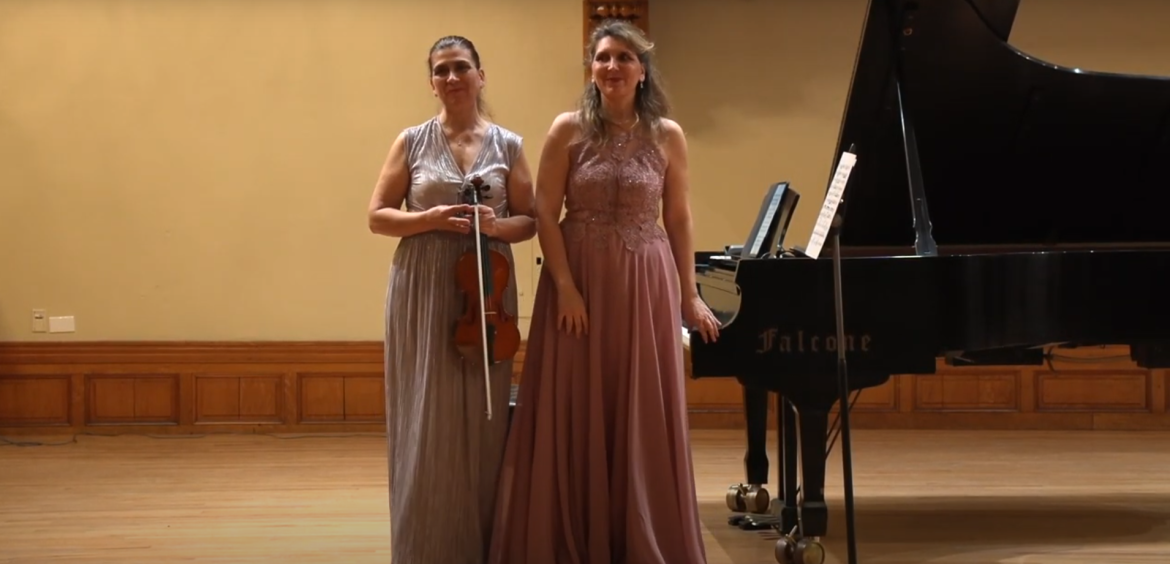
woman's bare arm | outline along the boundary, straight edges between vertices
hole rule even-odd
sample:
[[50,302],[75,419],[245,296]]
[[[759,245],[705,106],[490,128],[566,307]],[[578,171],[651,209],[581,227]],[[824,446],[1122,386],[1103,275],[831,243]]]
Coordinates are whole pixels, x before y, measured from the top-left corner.
[[668,159],[663,200],[663,222],[669,238],[678,273],[684,303],[698,296],[695,278],[695,262],[693,250],[693,224],[689,196],[688,150],[684,132],[678,124],[671,120],[664,120],[664,148]]
[[372,194],[368,209],[368,226],[372,233],[394,237],[406,237],[420,233],[440,229],[456,231],[465,230],[469,223],[465,218],[453,217],[457,212],[470,210],[468,206],[442,207],[421,212],[409,212],[401,209],[406,196],[410,181],[406,153],[406,134],[404,130],[393,142],[384,163]]
[[544,259],[544,263],[558,289],[571,288],[576,289],[568,263],[564,241],[559,225],[563,204],[569,164],[568,147],[576,128],[575,115],[569,111],[556,117],[546,137],[538,168],[535,197],[535,205],[537,234]]
[[528,162],[521,147],[515,161],[512,165],[507,181],[507,192],[509,217],[497,219],[495,238],[508,243],[517,243],[529,240],[536,235],[536,223],[534,207],[534,193],[533,180]]

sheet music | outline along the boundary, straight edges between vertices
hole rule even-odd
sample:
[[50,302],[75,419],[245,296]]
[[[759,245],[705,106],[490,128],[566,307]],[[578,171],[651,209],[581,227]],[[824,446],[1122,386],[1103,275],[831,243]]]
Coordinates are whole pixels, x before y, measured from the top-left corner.
[[851,171],[856,161],[856,155],[846,151],[842,155],[826,195],[822,209],[812,232],[805,254],[814,259],[818,258],[829,232],[834,216],[835,216]]
[[783,193],[781,190],[775,190],[772,194],[767,206],[765,216],[760,224],[760,228],[751,244],[750,248],[745,248],[742,254],[742,258],[753,258],[758,257],[768,234],[767,229],[776,213],[780,198]]

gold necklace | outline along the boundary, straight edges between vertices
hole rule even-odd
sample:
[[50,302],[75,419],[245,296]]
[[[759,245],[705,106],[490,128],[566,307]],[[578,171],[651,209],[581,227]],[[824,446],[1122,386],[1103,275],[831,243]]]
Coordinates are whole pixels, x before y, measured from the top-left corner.
[[475,136],[479,128],[479,124],[477,123],[470,128],[472,129],[463,132],[455,133],[454,130],[449,130],[446,126],[441,124],[442,130],[448,141],[453,143],[460,149],[464,148]]
[[607,122],[608,121],[616,126],[620,129],[623,129],[628,131],[631,130],[640,123],[640,115],[635,114],[635,118],[631,124],[627,126],[620,123],[614,120],[607,118]]
[[475,134],[474,130],[457,134],[449,134],[445,132],[445,134],[449,140],[461,149],[470,143],[471,138],[473,138]]
[[615,121],[606,119],[611,123],[617,127],[619,131],[616,136],[611,137],[611,140],[617,149],[624,149],[630,138],[630,136],[633,130],[640,122],[640,115],[635,114],[635,118],[629,126],[624,126]]

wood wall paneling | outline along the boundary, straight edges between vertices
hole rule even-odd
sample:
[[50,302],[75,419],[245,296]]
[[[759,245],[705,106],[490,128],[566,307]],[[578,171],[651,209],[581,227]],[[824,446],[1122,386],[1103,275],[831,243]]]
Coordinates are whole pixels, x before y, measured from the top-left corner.
[[0,344],[0,433],[51,433],[74,432],[117,433],[299,432],[318,430],[380,432],[384,430],[384,403],[381,343],[72,343]]
[[583,46],[588,46],[590,36],[595,27],[602,22],[611,19],[618,19],[627,21],[637,26],[649,36],[650,31],[649,16],[649,0],[604,1],[598,0],[583,0]]
[[[0,434],[127,433],[298,432],[382,432],[385,425],[381,343],[262,343],[0,343]],[[939,362],[937,375],[896,375],[886,384],[863,391],[854,406],[852,421],[857,428],[1016,429],[1169,429],[1167,370],[1144,370],[1130,361],[1125,347],[1103,347],[1059,352],[1069,359],[1054,361],[1052,366],[952,367]],[[742,390],[733,378],[690,379],[687,363],[686,386],[691,423],[694,428],[742,428]],[[523,343],[514,363],[513,383],[519,383],[524,360]]]
[[[1170,430],[1170,414],[1168,410],[1167,370],[1149,370],[1138,367],[1129,357],[1128,347],[1110,347],[1061,350],[1050,366],[1009,366],[963,367],[947,366],[940,358],[934,375],[895,375],[884,385],[861,391],[853,407],[851,423],[855,428],[1003,429]],[[742,390],[733,378],[705,378],[691,381],[689,361],[686,367],[688,402],[693,426],[702,428],[743,427]],[[770,402],[769,418],[773,429],[776,425],[774,402]]]

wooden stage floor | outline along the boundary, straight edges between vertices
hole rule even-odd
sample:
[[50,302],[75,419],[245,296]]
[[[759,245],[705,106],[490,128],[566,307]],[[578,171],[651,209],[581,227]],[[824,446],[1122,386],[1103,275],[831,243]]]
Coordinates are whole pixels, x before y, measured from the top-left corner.
[[[389,563],[385,446],[381,436],[213,436],[156,438],[138,436],[58,438],[42,437],[34,440],[65,442],[63,446],[0,446],[0,562],[38,564],[78,563],[165,564],[177,562],[379,564]],[[1112,564],[1170,562],[1170,433],[1050,432],[854,431],[858,542],[861,563],[1011,563]],[[710,564],[772,564],[773,534],[741,531],[726,524],[725,487],[742,479],[742,432],[695,430],[693,445]],[[836,454],[831,458],[827,491],[832,511],[826,563],[846,562],[840,460]],[[460,518],[459,508],[452,508],[452,519]]]

